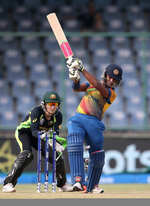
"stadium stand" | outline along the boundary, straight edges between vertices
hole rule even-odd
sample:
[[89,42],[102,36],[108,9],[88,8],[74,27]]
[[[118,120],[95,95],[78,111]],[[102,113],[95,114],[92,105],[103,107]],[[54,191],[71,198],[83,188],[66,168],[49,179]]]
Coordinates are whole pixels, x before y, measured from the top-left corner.
[[[45,91],[53,89],[61,93],[62,91],[62,77],[65,82],[66,100],[66,111],[67,119],[73,114],[82,94],[74,94],[71,90],[71,86],[66,77],[64,66],[64,59],[53,35],[49,37],[45,36],[41,37],[32,36],[14,37],[10,35],[0,36],[0,61],[1,65],[0,78],[0,107],[1,125],[10,125],[14,126],[20,113],[24,115],[26,111],[36,103],[35,98],[39,99]],[[97,34],[87,38],[73,35],[67,35],[76,56],[80,57],[90,72],[94,73],[99,79],[105,66],[111,63],[116,63],[122,65],[124,72],[124,80],[118,95],[118,99],[108,111],[104,120],[109,127],[124,127],[132,125],[137,126],[143,123],[145,115],[143,108],[142,94],[143,84],[143,65],[145,65],[147,82],[147,102],[149,102],[150,96],[149,86],[150,84],[150,55],[149,48],[150,38],[146,37],[136,37],[110,36],[106,38]],[[35,31],[46,32],[50,32],[50,28],[45,15],[51,12],[57,12],[59,19],[63,20],[62,25],[66,32],[82,31],[81,25],[79,21],[79,17],[82,12],[88,12],[84,5],[88,3],[88,0],[61,1],[62,7],[60,10],[60,1],[48,0],[43,1],[41,0],[36,1],[36,5],[31,1],[27,0],[21,1],[13,0],[13,4],[3,0],[0,9],[0,31],[35,32]],[[147,10],[150,11],[150,5],[149,1],[124,0],[118,1],[108,0],[102,1],[94,0],[96,11],[101,14],[104,25],[105,31],[110,32],[131,32],[150,31],[147,18]],[[16,110],[13,105],[14,98],[17,98]],[[10,11],[8,16],[4,15],[6,11]]]

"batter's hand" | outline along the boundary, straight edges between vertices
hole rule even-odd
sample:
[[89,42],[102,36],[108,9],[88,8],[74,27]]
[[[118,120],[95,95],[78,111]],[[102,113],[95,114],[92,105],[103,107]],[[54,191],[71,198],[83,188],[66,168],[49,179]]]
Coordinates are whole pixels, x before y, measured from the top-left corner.
[[77,58],[71,57],[69,58],[68,58],[66,62],[66,66],[70,69],[74,68],[75,69],[80,70],[78,71],[83,72],[84,68],[84,66],[81,60]]
[[69,77],[71,80],[75,80],[79,81],[80,79],[80,75],[78,70],[74,68],[69,68]]

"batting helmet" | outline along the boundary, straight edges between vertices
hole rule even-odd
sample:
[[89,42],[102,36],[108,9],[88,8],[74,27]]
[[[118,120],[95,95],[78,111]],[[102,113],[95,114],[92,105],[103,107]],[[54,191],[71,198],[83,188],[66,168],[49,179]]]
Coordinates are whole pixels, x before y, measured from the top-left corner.
[[110,76],[110,77],[114,79],[120,83],[120,82],[122,79],[123,70],[122,69],[119,65],[113,64],[111,64],[107,66],[105,70],[105,77],[106,75],[106,74]]
[[56,102],[60,104],[61,102],[61,100],[59,96],[56,92],[50,91],[49,91],[45,93],[42,100],[44,101],[44,103]]

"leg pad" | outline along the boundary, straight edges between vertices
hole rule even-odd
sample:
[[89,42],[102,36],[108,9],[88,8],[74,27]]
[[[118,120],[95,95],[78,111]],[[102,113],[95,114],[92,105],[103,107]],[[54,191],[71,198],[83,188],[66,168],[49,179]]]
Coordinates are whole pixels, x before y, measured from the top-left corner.
[[81,184],[85,184],[84,164],[83,153],[83,137],[82,133],[72,133],[74,134],[70,134],[67,138],[68,146],[67,145],[68,152],[68,156],[70,165],[70,169],[71,173],[72,183],[75,184],[76,180],[79,179],[80,179]]
[[14,187],[16,185],[17,181],[17,180],[23,171],[26,166],[31,162],[33,158],[33,153],[32,155],[31,151],[26,150],[22,152],[18,155],[16,160],[15,161],[12,169],[4,181],[4,185],[6,185],[8,183],[12,183]]
[[94,187],[99,184],[99,181],[101,176],[104,163],[105,154],[104,151],[96,151],[98,152],[94,152],[90,154],[90,161],[88,171],[87,189],[88,192],[91,192]]

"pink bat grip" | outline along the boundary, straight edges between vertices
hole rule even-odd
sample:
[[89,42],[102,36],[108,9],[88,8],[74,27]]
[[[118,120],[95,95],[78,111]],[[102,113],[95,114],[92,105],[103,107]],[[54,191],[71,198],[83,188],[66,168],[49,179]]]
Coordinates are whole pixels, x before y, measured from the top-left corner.
[[63,42],[60,46],[61,49],[65,57],[66,58],[67,58],[73,55],[73,53],[70,46],[68,42]]

